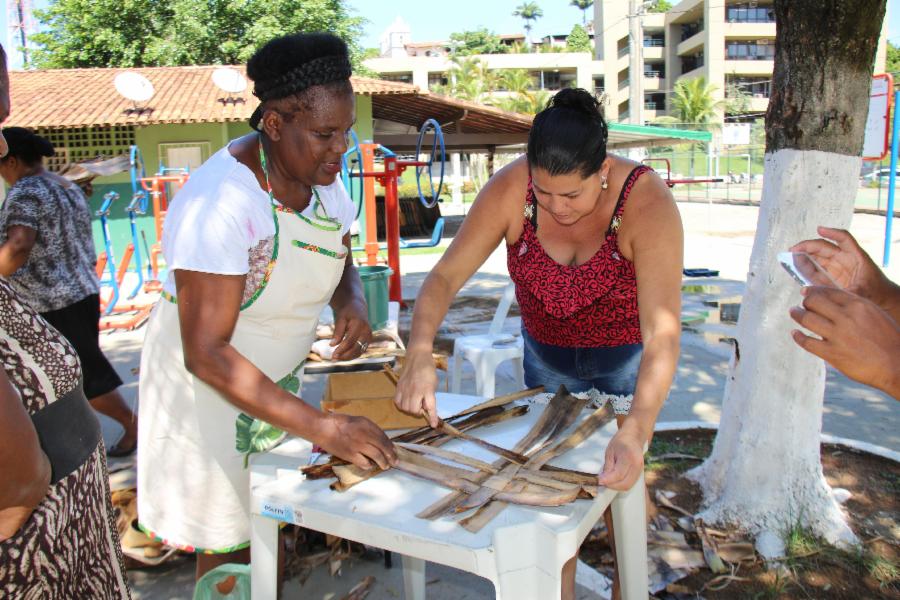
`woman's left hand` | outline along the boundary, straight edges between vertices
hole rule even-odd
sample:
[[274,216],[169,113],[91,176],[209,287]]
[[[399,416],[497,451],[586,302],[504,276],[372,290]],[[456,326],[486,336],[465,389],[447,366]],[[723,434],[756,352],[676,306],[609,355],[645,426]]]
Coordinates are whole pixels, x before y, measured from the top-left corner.
[[331,342],[331,346],[336,346],[332,358],[334,360],[350,360],[359,357],[365,350],[372,339],[372,332],[368,319],[367,308],[364,302],[351,301],[335,312],[334,334]]
[[598,484],[617,491],[627,491],[634,485],[643,469],[644,439],[629,430],[620,429],[609,443],[606,450],[604,467],[598,478]]

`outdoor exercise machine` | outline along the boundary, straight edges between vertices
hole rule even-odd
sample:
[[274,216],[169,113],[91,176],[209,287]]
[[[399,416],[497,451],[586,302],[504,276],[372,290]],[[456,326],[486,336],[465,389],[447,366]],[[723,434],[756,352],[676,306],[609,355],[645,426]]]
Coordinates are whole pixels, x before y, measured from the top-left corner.
[[[663,180],[669,188],[673,188],[676,184],[710,183],[719,183],[724,181],[724,178],[720,177],[696,178],[691,178],[671,179],[671,166],[669,158],[646,158],[642,160],[643,165],[653,162],[664,162],[666,166],[666,175]],[[659,171],[656,172],[661,175]]]
[[[136,222],[136,217],[146,211],[146,195],[136,194],[126,208],[129,215],[131,232],[131,241],[126,247],[121,260],[117,266],[109,231],[108,220],[113,203],[119,199],[119,194],[113,191],[104,195],[104,201],[97,213],[100,218],[105,249],[97,259],[97,274],[101,284],[101,293],[104,288],[111,290],[107,295],[101,294],[100,301],[102,317],[99,325],[100,330],[119,329],[131,330],[143,323],[149,315],[155,301],[146,301],[124,305],[120,303],[123,283],[133,258],[135,266],[134,270],[137,280],[132,290],[125,299],[133,300],[141,290],[143,282],[143,268]],[[108,278],[103,278],[103,271],[108,271]],[[122,315],[122,318],[112,318],[112,315]]]
[[[442,191],[445,166],[445,148],[443,134],[439,124],[433,119],[428,119],[421,127],[416,146],[416,160],[400,160],[394,152],[382,145],[368,142],[361,143],[353,136],[355,143],[345,154],[346,177],[345,184],[352,193],[354,179],[360,180],[363,192],[358,205],[358,214],[365,208],[365,239],[366,265],[375,266],[380,248],[377,238],[377,220],[374,182],[378,182],[385,189],[385,228],[387,241],[388,265],[392,271],[389,287],[389,297],[391,301],[403,302],[399,261],[400,239],[398,185],[399,178],[407,168],[414,167],[419,198],[425,208],[434,208]],[[381,155],[384,171],[375,171],[376,152]],[[437,163],[440,167],[437,187],[432,176],[432,168]],[[358,172],[352,163],[354,155],[356,164],[362,167]],[[423,186],[422,173],[426,173],[427,186]],[[419,160],[423,154],[427,154],[427,160]]]
[[[162,252],[161,247],[163,224],[168,207],[169,201],[174,192],[170,193],[170,186],[175,185],[180,189],[187,181],[190,174],[187,168],[168,168],[161,164],[157,174],[147,177],[143,172],[143,164],[139,172],[132,168],[132,184],[134,189],[139,185],[141,189],[135,192],[149,193],[152,203],[156,241],[148,250],[150,278],[145,287],[145,291],[162,291],[162,285],[159,267],[159,256]],[[132,146],[133,157],[138,147]],[[133,158],[132,165],[136,164]]]
[[[723,182],[724,178],[719,177],[707,178],[671,179],[671,165],[668,158],[647,158],[642,160],[642,164],[647,164],[653,162],[664,162],[666,166],[666,175],[663,180],[670,189],[679,184],[704,183],[714,183]],[[687,277],[718,277],[719,271],[705,268],[683,268],[683,275]],[[661,175],[659,171],[656,172]]]

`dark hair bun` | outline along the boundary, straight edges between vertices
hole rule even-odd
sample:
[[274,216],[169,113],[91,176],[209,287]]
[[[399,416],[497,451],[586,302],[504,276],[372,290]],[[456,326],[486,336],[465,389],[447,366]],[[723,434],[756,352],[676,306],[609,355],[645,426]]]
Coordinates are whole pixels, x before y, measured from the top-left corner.
[[578,172],[584,178],[599,171],[606,156],[608,130],[599,101],[588,91],[578,88],[565,88],[552,97],[546,108],[536,115],[529,133],[527,152],[529,165],[533,168],[542,168],[552,175],[557,175]]
[[566,108],[576,110],[592,116],[598,116],[602,115],[602,111],[600,103],[594,95],[583,89],[579,88],[565,88],[553,96],[547,106],[547,108]]
[[55,147],[45,138],[21,127],[8,127],[1,130],[9,149],[6,157],[15,157],[27,164],[32,165],[40,161],[42,157],[52,157],[55,153]]

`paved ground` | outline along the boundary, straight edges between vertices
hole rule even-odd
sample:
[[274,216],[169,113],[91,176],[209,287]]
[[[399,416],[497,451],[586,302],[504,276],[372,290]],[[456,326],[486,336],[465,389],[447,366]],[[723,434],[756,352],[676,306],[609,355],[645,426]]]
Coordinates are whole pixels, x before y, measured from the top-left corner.
[[[730,348],[718,339],[731,333],[732,304],[740,297],[756,227],[757,207],[680,203],[686,233],[685,264],[690,267],[703,267],[720,270],[720,279],[686,280],[686,288],[684,318],[688,323],[676,380],[659,421],[697,420],[718,423]],[[900,404],[829,369],[823,425],[824,433],[866,441],[900,452]],[[387,572],[375,561],[362,562],[346,568],[341,580],[330,580],[322,571],[300,589],[296,582],[288,583],[287,598],[337,598],[369,573],[379,581],[369,598],[377,600],[402,597],[399,567]],[[135,571],[131,573],[136,599],[190,599],[193,582],[191,562],[186,560],[160,571]],[[126,384],[123,391],[130,402],[137,402],[137,371],[143,331],[103,335],[102,344]],[[432,564],[428,570],[429,598],[492,598],[491,587],[485,580]],[[508,278],[503,248],[494,252],[477,275],[463,289],[460,294],[498,297]],[[885,218],[857,213],[851,229],[869,253],[881,257]],[[403,256],[402,261],[404,298],[412,298],[439,254]],[[315,404],[320,400],[325,380],[324,376],[304,378],[304,397]],[[885,271],[895,280],[900,280],[900,237],[893,241],[894,264]],[[514,381],[508,368],[501,368],[498,378],[498,394],[514,389]],[[103,418],[104,436],[110,444],[121,434],[117,425]],[[484,329],[487,323],[459,324],[457,332],[464,334]],[[466,369],[462,392],[474,390],[471,369]],[[505,327],[511,331],[518,330],[518,318],[508,318]],[[900,223],[895,219],[895,236],[900,236]],[[584,598],[599,597],[581,589]],[[711,301],[726,307],[708,306]]]

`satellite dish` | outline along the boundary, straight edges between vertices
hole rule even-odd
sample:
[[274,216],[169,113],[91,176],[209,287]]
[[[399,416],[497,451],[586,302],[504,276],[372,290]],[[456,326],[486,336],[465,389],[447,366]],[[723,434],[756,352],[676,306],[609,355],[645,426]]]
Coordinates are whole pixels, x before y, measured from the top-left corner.
[[136,103],[145,102],[149,100],[153,95],[155,91],[150,81],[142,75],[135,72],[127,71],[119,74],[115,77],[114,82],[115,87],[118,93],[124,97]]
[[243,92],[247,87],[247,82],[244,76],[238,70],[228,67],[221,67],[214,70],[211,77],[214,84],[220,89],[230,94],[235,94]]

